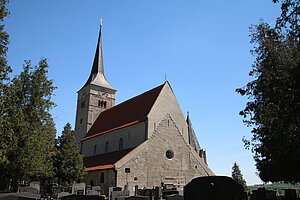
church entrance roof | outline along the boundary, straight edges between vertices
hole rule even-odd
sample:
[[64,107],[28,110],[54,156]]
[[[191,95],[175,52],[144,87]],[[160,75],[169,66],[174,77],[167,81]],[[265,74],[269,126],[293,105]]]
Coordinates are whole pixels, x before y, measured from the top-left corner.
[[105,169],[109,169],[114,168],[114,164],[132,150],[135,148],[131,148],[129,149],[125,149],[125,150],[107,153],[94,156],[86,157],[83,158],[85,169],[87,171],[92,171]]

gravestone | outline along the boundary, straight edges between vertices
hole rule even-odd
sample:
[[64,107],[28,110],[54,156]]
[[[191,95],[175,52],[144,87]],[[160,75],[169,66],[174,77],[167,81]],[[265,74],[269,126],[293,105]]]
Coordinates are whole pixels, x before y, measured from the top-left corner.
[[276,191],[266,191],[266,199],[269,200],[277,200]]
[[265,188],[259,188],[256,190],[252,191],[253,193],[253,200],[266,200],[266,192]]
[[82,182],[83,183],[73,183],[72,186],[72,194],[78,194],[82,195],[86,194],[86,184]]
[[206,177],[199,177],[194,179],[184,187],[184,200],[193,200],[197,199],[206,200],[244,200],[247,196],[244,194],[242,185],[241,185],[232,179],[232,178],[224,176],[208,176]]
[[20,193],[24,192],[23,193],[25,192],[26,193],[31,193],[38,194],[38,189],[34,187],[27,186],[19,188],[18,192]]
[[166,196],[166,200],[184,200],[184,197],[182,195],[176,194],[171,194],[173,195]]
[[284,190],[285,194],[285,199],[288,200],[296,200],[297,199],[297,195],[296,190],[292,189],[286,189]]
[[141,196],[137,195],[138,196],[134,196],[120,197],[116,198],[116,200],[149,200],[149,198],[145,196]]
[[40,193],[40,182],[34,181],[32,182],[31,182],[29,186],[37,189],[37,193]]

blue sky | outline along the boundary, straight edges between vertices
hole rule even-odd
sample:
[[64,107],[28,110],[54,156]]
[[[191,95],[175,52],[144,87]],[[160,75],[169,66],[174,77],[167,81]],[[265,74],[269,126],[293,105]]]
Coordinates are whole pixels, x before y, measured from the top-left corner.
[[40,58],[47,57],[49,64],[49,77],[54,80],[54,85],[58,87],[52,100],[58,105],[52,111],[59,135],[63,127],[69,121],[74,128],[75,114],[76,110],[77,92],[83,85],[87,79],[91,68],[96,46],[99,29],[99,19],[103,17],[103,47],[105,74],[110,84],[118,90],[116,100],[119,103],[159,85],[165,81],[165,74],[173,89],[184,114],[189,111],[201,147],[207,150],[208,164],[217,175],[231,175],[231,168],[234,162],[238,163],[247,183],[251,185],[262,182],[257,176],[251,152],[243,148],[242,137],[251,138],[250,129],[244,126],[238,113],[245,106],[246,98],[240,96],[235,92],[236,88],[241,87],[251,80],[248,74],[254,59],[249,52],[252,47],[249,36],[249,25],[258,23],[260,18],[272,24],[280,13],[280,6],[269,0],[217,0],[211,1],[187,0],[68,0],[11,0],[8,6],[11,14],[5,21],[7,31],[10,35],[10,41],[8,59],[15,75],[20,72],[24,60],[32,60],[33,64],[37,64]]

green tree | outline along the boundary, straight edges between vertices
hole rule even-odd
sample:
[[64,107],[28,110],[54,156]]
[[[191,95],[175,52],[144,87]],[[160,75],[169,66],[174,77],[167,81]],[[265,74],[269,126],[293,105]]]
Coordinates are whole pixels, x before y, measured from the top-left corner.
[[72,181],[76,181],[80,179],[85,173],[84,171],[83,158],[80,152],[76,143],[75,134],[75,133],[72,129],[70,124],[68,122],[64,127],[64,128],[60,137],[58,137],[57,144],[56,168],[56,176],[58,177],[59,181],[65,184],[68,183],[70,184]]
[[[239,113],[245,118],[244,123],[252,128],[253,137],[249,140],[243,138],[246,148],[251,148],[253,152],[260,178],[265,182],[271,181],[272,182],[280,181],[293,182],[300,182],[300,173],[298,169],[300,168],[300,68],[300,31],[299,27],[300,11],[300,2],[295,0],[283,0],[281,8],[283,13],[277,19],[275,28],[261,21],[258,25],[251,26],[251,43],[255,45],[252,53],[256,58],[249,75],[255,78],[244,87],[236,90],[241,94],[248,96],[249,101],[244,109]],[[275,3],[279,0],[273,0]]]
[[243,186],[245,192],[247,189],[246,181],[245,181],[241,172],[239,168],[239,166],[236,162],[233,164],[232,171],[232,176],[233,180],[234,180]]
[[50,111],[54,104],[51,100],[52,95],[55,88],[52,84],[52,80],[48,80],[47,74],[48,72],[48,65],[46,59],[41,59],[38,65],[32,68],[30,61],[26,61],[22,72],[12,80],[9,86],[4,90],[3,101],[7,111],[1,116],[5,121],[4,128],[7,140],[7,148],[6,150],[7,162],[1,165],[1,176],[7,180],[11,180],[12,188],[15,191],[21,181],[33,179],[46,179],[54,175],[54,171],[52,161],[52,157],[55,151],[55,130],[53,121],[51,117]]
[[6,153],[7,145],[7,137],[4,131],[3,125],[4,127],[5,121],[3,117],[2,117],[5,112],[6,108],[3,102],[3,95],[4,91],[7,87],[8,79],[9,81],[9,76],[8,76],[11,71],[11,69],[7,64],[7,53],[9,40],[9,36],[4,30],[4,24],[2,24],[4,20],[4,18],[8,15],[8,11],[6,8],[7,0],[0,0],[0,23],[1,21],[0,28],[0,166],[5,164],[7,161],[7,151]]

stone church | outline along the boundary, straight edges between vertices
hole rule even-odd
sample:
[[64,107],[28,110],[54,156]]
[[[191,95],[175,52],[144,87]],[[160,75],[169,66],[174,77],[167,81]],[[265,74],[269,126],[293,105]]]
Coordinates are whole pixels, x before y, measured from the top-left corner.
[[169,82],[166,82],[158,86],[115,106],[116,90],[108,82],[104,74],[104,70],[102,50],[102,25],[100,25],[100,31],[95,56],[90,75],[87,81],[78,92],[76,119],[75,125],[76,139],[84,158],[84,163],[87,174],[84,181],[88,184],[101,186],[107,195],[109,187],[120,187],[128,190],[133,195],[136,184],[139,188],[151,188],[165,184],[173,184],[180,190],[193,178],[201,176],[210,176],[215,175],[208,166],[206,160],[206,152],[200,148],[189,117],[185,118],[176,99],[175,95]]

